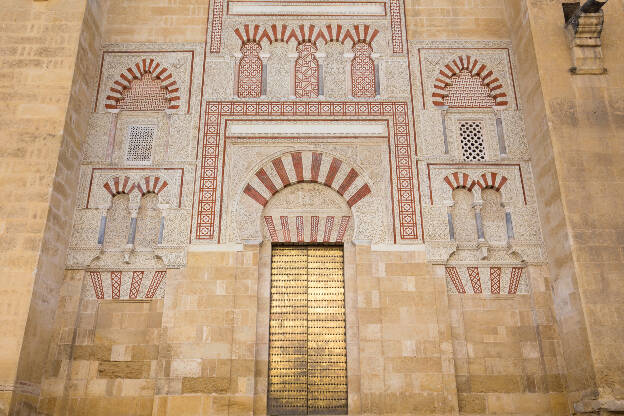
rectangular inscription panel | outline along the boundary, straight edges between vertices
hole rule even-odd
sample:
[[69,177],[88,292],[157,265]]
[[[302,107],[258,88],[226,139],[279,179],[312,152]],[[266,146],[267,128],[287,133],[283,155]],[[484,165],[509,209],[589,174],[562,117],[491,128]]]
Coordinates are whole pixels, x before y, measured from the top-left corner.
[[331,2],[323,1],[298,1],[294,2],[274,1],[228,1],[228,15],[256,16],[273,16],[277,15],[286,16],[319,16],[339,18],[344,18],[345,16],[372,17],[383,17],[387,15],[385,2],[380,2],[360,1],[362,2],[350,1]]
[[342,247],[277,247],[273,249],[271,291],[269,365],[269,415],[334,415],[347,413],[346,338],[344,299],[343,253]]

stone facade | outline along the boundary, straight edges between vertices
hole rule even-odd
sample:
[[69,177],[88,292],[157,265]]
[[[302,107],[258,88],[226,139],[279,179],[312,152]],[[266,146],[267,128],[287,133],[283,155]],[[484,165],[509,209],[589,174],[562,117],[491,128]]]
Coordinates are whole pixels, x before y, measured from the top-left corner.
[[614,414],[624,409],[624,334],[621,329],[624,228],[617,186],[622,180],[622,67],[623,7],[618,1],[579,17],[581,28],[564,25],[565,3],[527,0],[428,3],[403,1],[317,2],[194,0],[139,2],[132,0],[9,0],[2,13],[0,85],[9,102],[0,118],[6,150],[0,156],[5,203],[0,208],[0,254],[4,336],[0,356],[0,415],[264,415],[268,409],[271,248],[277,244],[336,244],[344,247],[344,293],[348,414],[525,415]]

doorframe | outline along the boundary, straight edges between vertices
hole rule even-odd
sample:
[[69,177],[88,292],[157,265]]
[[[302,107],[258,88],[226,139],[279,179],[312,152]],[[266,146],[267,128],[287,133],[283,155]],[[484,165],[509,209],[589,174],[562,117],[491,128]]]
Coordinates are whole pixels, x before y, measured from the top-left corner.
[[[359,328],[357,288],[356,257],[355,243],[346,240],[343,244],[312,243],[275,244],[279,245],[305,245],[309,246],[338,245],[343,245],[343,271],[345,291],[345,314],[346,328],[348,415],[361,415],[360,365]],[[268,240],[263,240],[259,248],[257,300],[258,298],[256,332],[254,394],[254,414],[268,414],[268,385],[269,351],[270,299],[271,279],[272,243]]]

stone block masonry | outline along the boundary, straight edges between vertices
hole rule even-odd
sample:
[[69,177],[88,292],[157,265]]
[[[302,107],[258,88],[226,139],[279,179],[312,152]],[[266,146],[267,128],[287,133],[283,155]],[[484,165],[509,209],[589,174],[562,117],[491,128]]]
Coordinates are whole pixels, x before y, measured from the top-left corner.
[[0,415],[267,415],[267,386],[274,367],[269,367],[272,245],[320,243],[343,245],[348,415],[529,415],[616,414],[624,408],[623,312],[624,206],[617,190],[624,177],[623,11],[621,2],[608,2],[592,20],[601,21],[601,67],[570,72],[571,56],[560,3],[528,0],[312,2],[192,0],[4,0],[0,14],[0,91],[1,95],[0,210]]
[[1,189],[6,198],[0,209],[0,266],[2,283],[0,302],[3,306],[0,366],[0,414],[28,414],[36,409],[49,346],[52,339],[54,314],[58,307],[68,237],[71,228],[82,142],[87,130],[88,110],[94,91],[103,14],[102,3],[79,0],[62,2],[26,2],[9,0],[2,5],[0,39],[3,45],[0,75],[0,89],[7,100],[0,115],[0,127],[3,140],[3,150],[0,154]]

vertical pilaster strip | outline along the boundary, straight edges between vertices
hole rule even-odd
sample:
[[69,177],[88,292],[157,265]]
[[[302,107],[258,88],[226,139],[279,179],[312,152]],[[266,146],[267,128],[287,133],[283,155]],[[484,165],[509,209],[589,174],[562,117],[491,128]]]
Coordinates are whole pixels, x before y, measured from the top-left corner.
[[391,25],[392,45],[393,53],[398,54],[403,53],[403,44],[401,11],[400,0],[390,0],[390,21]]
[[449,229],[449,236],[450,240],[455,240],[455,236],[454,229],[453,221],[451,212],[447,212],[447,217]]
[[268,232],[272,242],[279,242],[279,238],[278,238],[273,219],[271,216],[266,216],[264,217]]
[[105,236],[105,232],[107,220],[107,217],[108,216],[104,215],[101,217],[97,243],[99,244],[103,244]]
[[505,214],[506,222],[506,227],[508,240],[510,240],[514,239],[514,232],[511,214],[510,212],[506,212]]
[[442,107],[438,107],[441,108],[441,116],[442,130],[444,149],[444,153],[447,154],[449,153],[448,141],[447,134],[446,115],[446,111],[448,107],[444,106]]
[[501,272],[501,268],[499,267],[490,267],[490,288],[492,294],[500,294]]
[[502,118],[497,113],[496,121],[497,139],[498,137],[499,152],[501,156],[503,156],[507,154],[507,152],[505,140],[503,127]]
[[482,223],[482,219],[480,211],[475,211],[475,218],[477,230],[478,239],[480,240],[484,240],[484,232]]

